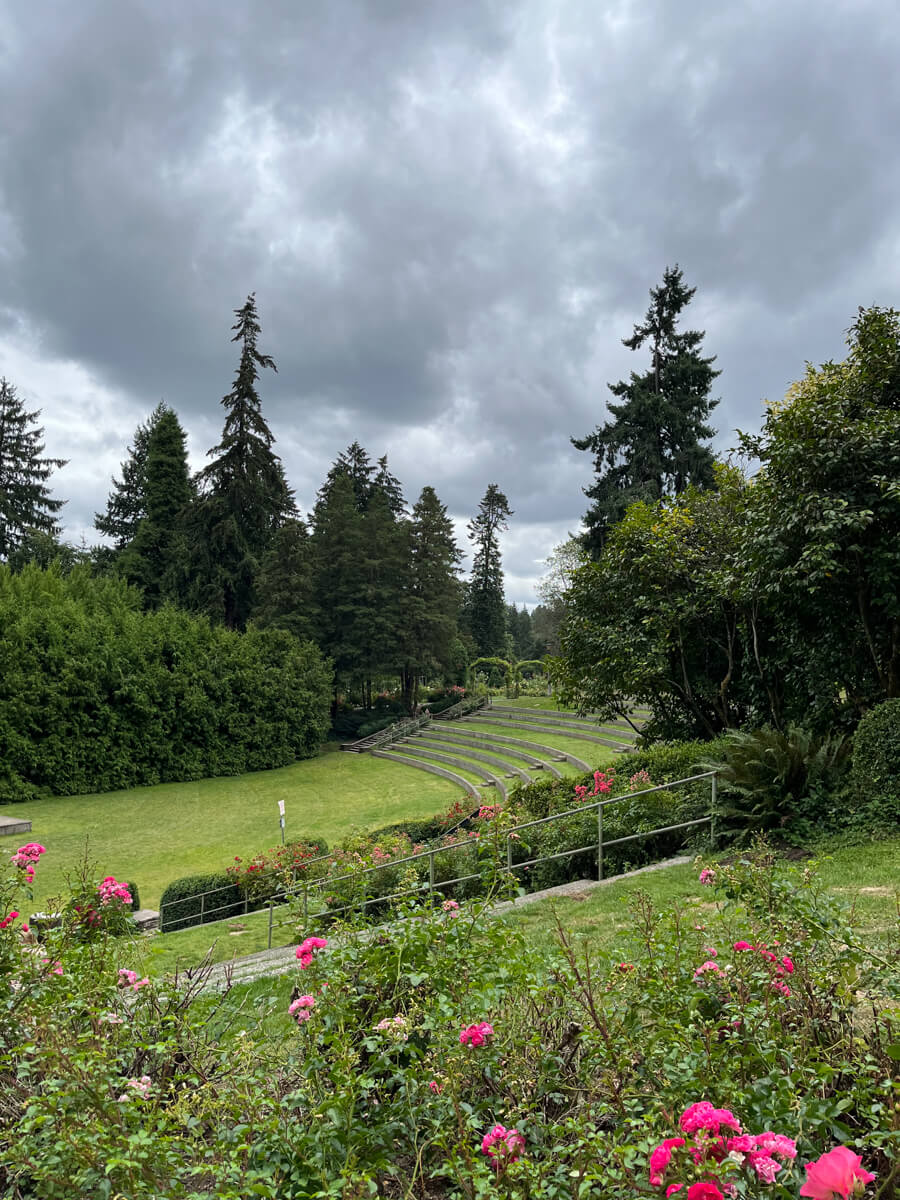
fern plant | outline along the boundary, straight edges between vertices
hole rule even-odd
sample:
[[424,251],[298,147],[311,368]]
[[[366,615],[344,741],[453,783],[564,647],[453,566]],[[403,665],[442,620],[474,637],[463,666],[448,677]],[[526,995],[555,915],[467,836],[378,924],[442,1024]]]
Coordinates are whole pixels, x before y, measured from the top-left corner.
[[718,771],[721,786],[718,818],[736,841],[745,842],[758,832],[786,828],[799,817],[813,818],[810,801],[836,788],[849,761],[850,738],[840,735],[818,737],[799,727],[790,727],[786,733],[771,729],[732,732],[727,735],[721,760],[703,763],[703,769]]

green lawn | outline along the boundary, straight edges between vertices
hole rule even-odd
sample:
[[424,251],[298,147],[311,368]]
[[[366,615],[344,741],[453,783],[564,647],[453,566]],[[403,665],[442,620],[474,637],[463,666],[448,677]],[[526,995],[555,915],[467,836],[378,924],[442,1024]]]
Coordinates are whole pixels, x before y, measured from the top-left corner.
[[278,770],[77,797],[56,797],[0,809],[1,814],[32,820],[30,839],[44,843],[48,851],[37,870],[32,911],[45,910],[50,899],[65,890],[65,874],[73,870],[87,845],[98,872],[137,882],[143,907],[156,908],[165,885],[180,876],[224,870],[236,855],[246,856],[279,843],[278,800],[286,801],[286,832],[289,839],[318,836],[334,842],[354,827],[373,828],[407,818],[423,818],[448,808],[461,793],[449,780],[368,755],[331,752]]
[[[580,897],[548,900],[513,911],[506,917],[527,931],[530,940],[548,945],[556,939],[555,915],[580,943],[608,948],[629,923],[628,899],[639,889],[648,893],[659,908],[678,903],[702,914],[710,905],[710,891],[698,884],[696,867],[683,865],[639,876],[587,892]],[[854,928],[882,943],[900,937],[900,837],[863,846],[829,848],[827,843],[814,849],[821,877],[830,891],[852,907]]]
[[[605,767],[613,763],[618,756],[614,750],[601,744],[576,738],[568,738],[555,731],[549,732],[539,729],[529,729],[474,722],[462,719],[453,723],[454,730],[464,730],[477,736],[490,736],[491,734],[558,748],[562,751],[572,754],[589,764],[590,768]],[[535,757],[542,757],[541,752],[534,750]],[[564,768],[564,764],[554,763],[558,768]]]

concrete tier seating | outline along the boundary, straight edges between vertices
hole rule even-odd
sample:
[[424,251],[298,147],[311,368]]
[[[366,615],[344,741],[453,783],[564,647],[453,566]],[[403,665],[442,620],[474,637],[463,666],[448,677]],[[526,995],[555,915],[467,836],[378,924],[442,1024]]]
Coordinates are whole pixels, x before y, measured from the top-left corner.
[[431,750],[447,753],[459,747],[463,747],[466,758],[486,763],[491,766],[502,768],[506,778],[517,778],[522,781],[531,782],[531,777],[527,771],[497,756],[476,750],[463,738],[455,741],[434,739],[427,735],[419,734],[407,740],[410,745],[422,746]]
[[[473,733],[482,734],[489,731],[494,743],[535,751],[543,757],[548,757],[555,761],[566,761],[580,770],[587,772],[592,769],[589,763],[574,755],[543,743],[538,743],[516,737],[507,737],[497,733],[488,725],[479,724],[477,728],[473,729]],[[466,724],[457,725],[455,729],[466,728],[468,721],[475,718],[466,718]],[[495,727],[502,728],[502,724]]]
[[[493,751],[502,755],[504,759],[514,759],[525,762],[529,769],[545,771],[557,779],[562,779],[562,772],[550,762],[525,751],[498,744],[489,733],[480,734],[463,729],[455,729],[446,733],[442,730],[428,729],[426,736],[437,743],[469,748],[474,747],[481,751]],[[522,772],[525,778],[530,778],[526,772]],[[520,770],[511,765],[510,770]]]
[[507,800],[507,790],[501,778],[485,768],[469,761],[466,757],[447,754],[421,747],[413,742],[405,739],[399,746],[401,752],[431,761],[437,762],[466,770],[484,780],[486,785],[496,788],[503,801]]
[[450,780],[479,802],[483,799],[480,791],[467,779],[445,768],[408,755],[399,754],[394,752],[376,749],[369,752],[374,756],[384,758],[426,771]]
[[622,741],[567,727],[564,728],[550,724],[527,720],[515,720],[500,716],[489,715],[483,711],[465,718],[466,723],[476,723],[480,726],[518,728],[535,731],[539,733],[551,733],[571,739],[586,741],[620,751],[631,749],[630,745]]

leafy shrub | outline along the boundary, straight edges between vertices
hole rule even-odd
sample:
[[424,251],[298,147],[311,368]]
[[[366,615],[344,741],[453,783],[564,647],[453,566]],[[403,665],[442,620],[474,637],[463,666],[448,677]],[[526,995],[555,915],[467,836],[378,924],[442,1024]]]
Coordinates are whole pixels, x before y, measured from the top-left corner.
[[245,911],[245,901],[231,876],[226,871],[212,874],[183,877],[170,883],[163,892],[160,903],[160,929],[165,933],[238,915]]
[[895,831],[900,823],[900,699],[893,698],[885,701],[866,713],[859,723],[853,739],[851,780],[855,803],[854,820],[870,830],[882,826]]
[[246,860],[236,856],[233,864],[227,868],[227,874],[237,887],[241,895],[254,904],[268,899],[281,890],[292,886],[305,877],[313,878],[323,873],[326,865],[307,861],[328,854],[328,847],[325,839],[295,840],[259,853]]
[[[823,797],[838,787],[849,760],[850,741],[842,735],[819,737],[793,726],[787,733],[769,729],[729,732],[717,743],[724,748],[721,759],[708,761],[706,767],[719,771],[721,800],[720,811],[726,831],[740,841],[746,841],[755,833],[777,829],[790,833],[790,826],[800,820],[815,820],[821,815],[815,811]],[[799,832],[806,835],[809,824],[801,824]]]
[[132,898],[131,908],[134,913],[140,909],[140,899],[138,885],[133,881],[130,880],[125,883]]
[[3,762],[3,799],[23,799],[40,789],[71,795],[274,768],[317,753],[327,728],[331,674],[317,648],[277,629],[254,629],[241,634],[213,625],[206,619],[168,606],[150,613],[142,610],[140,593],[113,576],[95,577],[80,567],[64,577],[55,566],[44,570],[29,564],[16,575],[0,563],[0,758]]
[[[46,955],[34,955],[14,917],[0,920],[0,1028],[4,1049],[3,1103],[0,1107],[0,1176],[5,1194],[48,1200],[77,1196],[294,1198],[427,1195],[448,1200],[663,1197],[663,1190],[710,1172],[721,1185],[697,1183],[698,1196],[738,1195],[748,1200],[797,1196],[806,1164],[840,1141],[856,1149],[886,1199],[897,1162],[897,949],[860,935],[810,867],[786,867],[761,847],[731,865],[713,863],[700,877],[709,884],[670,911],[657,911],[645,892],[632,895],[628,926],[608,952],[587,941],[576,948],[561,928],[557,946],[543,944],[516,922],[486,919],[485,905],[407,904],[391,927],[377,933],[347,926],[329,943],[319,934],[291,980],[268,980],[215,995],[203,973],[179,989],[123,968],[115,939],[75,945],[65,929],[47,932]],[[727,1123],[742,1122],[742,1141],[779,1136],[776,1184],[746,1155],[688,1130],[686,1116],[728,1105]],[[11,883],[0,872],[0,911],[16,913],[27,867]],[[679,1131],[689,1138],[669,1159],[654,1148]],[[514,1154],[492,1157],[501,1137]],[[499,815],[483,818],[485,841]]]

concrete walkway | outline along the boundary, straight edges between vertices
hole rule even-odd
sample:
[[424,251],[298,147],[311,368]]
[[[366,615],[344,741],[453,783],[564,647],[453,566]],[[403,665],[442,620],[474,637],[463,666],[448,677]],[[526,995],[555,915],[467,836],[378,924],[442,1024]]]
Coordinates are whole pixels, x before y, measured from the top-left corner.
[[[296,971],[295,944],[259,952],[212,967],[204,988],[222,990],[230,984],[249,983],[261,978],[274,977]],[[497,902],[486,909],[486,915],[493,916],[501,915],[512,909],[549,899],[581,896],[614,883],[672,867],[686,864],[692,861],[691,856],[678,856],[603,880],[579,880],[524,895],[512,901]],[[369,936],[385,928],[385,926],[373,926],[363,931]],[[181,972],[187,979],[198,972]]]

